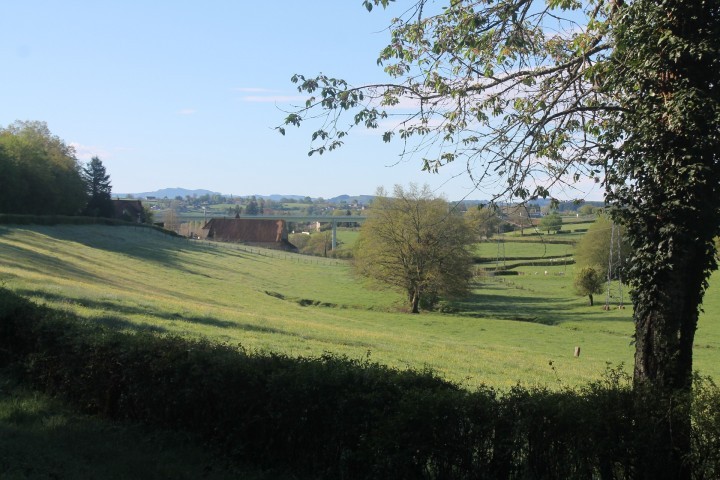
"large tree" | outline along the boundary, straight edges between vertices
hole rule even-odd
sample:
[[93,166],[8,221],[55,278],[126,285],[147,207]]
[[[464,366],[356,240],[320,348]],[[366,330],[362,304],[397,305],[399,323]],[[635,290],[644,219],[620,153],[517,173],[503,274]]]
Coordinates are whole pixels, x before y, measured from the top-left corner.
[[419,313],[421,303],[432,304],[441,296],[453,297],[467,292],[468,283],[471,278],[472,259],[468,247],[473,242],[473,235],[463,217],[453,211],[445,200],[434,197],[428,187],[419,188],[413,184],[407,189],[396,185],[391,197],[383,189],[379,189],[369,211],[367,219],[361,228],[354,254],[356,268],[362,274],[398,289],[407,295],[408,305],[412,313]]
[[607,215],[600,215],[576,244],[574,256],[576,263],[579,267],[593,267],[603,279],[607,279],[609,272],[612,279],[623,280],[625,275],[620,275],[628,263],[631,253],[630,247],[627,237],[626,229],[619,225],[615,225]]
[[498,233],[501,224],[500,213],[494,205],[485,206],[481,205],[470,207],[465,213],[464,216],[474,234],[480,239],[490,239],[494,234]]
[[[321,75],[315,77],[293,76],[301,91],[311,94],[305,106],[286,117],[286,124],[298,125],[324,108],[328,121],[312,134],[319,142],[310,153],[321,152],[340,146],[350,126],[380,127],[391,108],[394,117],[406,116],[382,134],[385,141],[400,137],[406,152],[423,152],[423,169],[434,171],[451,161],[467,161],[469,175],[479,184],[504,185],[497,195],[512,195],[524,199],[550,195],[554,189],[586,177],[604,182],[612,217],[625,226],[633,251],[627,276],[633,291],[636,348],[634,378],[638,391],[649,389],[662,399],[691,390],[693,341],[708,276],[716,266],[713,239],[720,231],[720,41],[720,0],[455,0],[442,9],[428,0],[414,0],[390,26],[391,40],[378,59],[393,78],[389,83],[355,87],[342,80]],[[669,414],[656,435],[665,446],[647,476],[690,478],[691,471],[682,458],[689,445],[689,423]],[[365,7],[388,6],[391,0],[365,0]],[[343,110],[356,110],[347,127],[341,122]]]
[[261,213],[262,213],[259,206],[258,202],[255,196],[253,196],[249,201],[245,209],[245,213],[248,215],[257,215]]
[[95,155],[91,160],[82,170],[82,176],[85,183],[88,200],[85,210],[85,215],[104,217],[112,217],[114,214],[114,209],[111,197],[111,189],[110,176],[106,173],[106,169],[99,158]]

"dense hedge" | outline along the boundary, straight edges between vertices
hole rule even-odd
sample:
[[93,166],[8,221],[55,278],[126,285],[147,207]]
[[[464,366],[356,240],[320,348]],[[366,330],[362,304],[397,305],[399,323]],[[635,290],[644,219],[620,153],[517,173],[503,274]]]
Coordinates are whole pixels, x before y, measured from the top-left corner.
[[[32,304],[8,291],[0,289],[0,364],[13,366],[29,382],[47,392],[63,396],[83,410],[117,419],[129,419],[196,433],[235,457],[273,467],[284,466],[297,474],[321,478],[366,479],[483,479],[634,478],[648,456],[646,432],[653,427],[647,404],[637,403],[621,373],[611,370],[604,380],[577,391],[515,388],[501,393],[486,387],[470,393],[427,372],[399,371],[374,363],[328,355],[317,358],[291,358],[276,353],[251,354],[236,346],[148,333],[122,333],[84,321],[72,315]],[[695,434],[694,455],[698,478],[717,478],[720,465],[720,393],[710,381],[699,384],[694,407]]]

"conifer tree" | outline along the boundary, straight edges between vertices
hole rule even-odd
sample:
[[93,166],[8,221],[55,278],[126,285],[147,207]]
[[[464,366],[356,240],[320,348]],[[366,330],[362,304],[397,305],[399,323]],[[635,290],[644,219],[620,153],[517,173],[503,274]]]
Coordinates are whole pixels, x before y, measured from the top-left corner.
[[82,169],[82,176],[86,186],[86,190],[88,197],[88,203],[84,212],[87,216],[105,217],[109,218],[114,216],[114,211],[111,196],[111,187],[110,178],[101,160],[96,156]]

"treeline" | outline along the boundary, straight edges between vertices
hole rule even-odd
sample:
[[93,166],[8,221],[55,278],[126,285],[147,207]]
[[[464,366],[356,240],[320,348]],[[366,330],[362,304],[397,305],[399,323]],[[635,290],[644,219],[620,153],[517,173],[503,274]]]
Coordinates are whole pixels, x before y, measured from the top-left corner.
[[74,149],[56,136],[52,135],[44,122],[25,122],[20,121],[0,130],[0,212],[5,213],[31,214],[42,215],[49,214],[72,215],[79,213],[87,205],[86,188],[81,176],[81,167],[76,159]]
[[674,398],[672,404],[663,404],[654,396],[632,391],[626,374],[610,369],[604,379],[577,390],[515,387],[503,393],[487,387],[469,392],[428,372],[400,371],[365,360],[355,360],[329,355],[318,358],[291,358],[281,354],[248,352],[236,346],[145,332],[122,332],[32,303],[7,290],[0,290],[0,366],[15,372],[29,384],[64,399],[89,413],[193,433],[220,448],[231,458],[292,472],[299,478],[383,479],[539,479],[564,478],[639,479],[656,458],[653,430],[669,409],[690,408],[693,421],[692,451],[685,461],[693,465],[694,478],[717,478],[720,473],[720,390],[709,380],[697,381],[693,398]]
[[0,128],[0,213],[9,214],[54,215],[85,215],[97,217],[113,217],[114,211],[111,200],[111,188],[109,178],[101,161],[96,157],[84,167],[76,158],[74,148],[52,133],[44,122],[34,121],[17,121],[5,128]]

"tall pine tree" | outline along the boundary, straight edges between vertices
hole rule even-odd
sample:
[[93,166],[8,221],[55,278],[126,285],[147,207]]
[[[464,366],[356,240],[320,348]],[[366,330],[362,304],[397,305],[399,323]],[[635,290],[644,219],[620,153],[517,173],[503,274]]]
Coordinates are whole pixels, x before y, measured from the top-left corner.
[[88,202],[84,213],[89,216],[104,217],[113,217],[114,210],[111,198],[111,187],[110,178],[101,160],[96,156],[83,168],[82,175],[86,185],[86,190],[88,197]]

